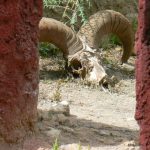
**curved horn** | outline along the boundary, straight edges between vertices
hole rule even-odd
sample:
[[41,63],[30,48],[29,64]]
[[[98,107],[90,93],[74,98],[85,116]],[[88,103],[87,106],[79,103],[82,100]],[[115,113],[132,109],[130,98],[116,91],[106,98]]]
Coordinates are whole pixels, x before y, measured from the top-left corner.
[[134,38],[132,28],[130,23],[127,18],[126,18],[121,14],[118,12],[111,10],[103,10],[105,11],[100,11],[90,17],[88,23],[87,23],[81,27],[80,31],[78,33],[79,36],[85,36],[88,44],[89,44],[90,47],[94,48],[98,48],[99,46],[100,41],[103,37],[105,35],[111,33],[116,34],[120,39],[123,45],[123,51],[122,60],[121,58],[122,63],[126,62],[130,56],[133,50],[134,42]]
[[80,39],[80,37],[74,33],[71,29],[64,24],[60,22],[53,19],[47,18],[42,18],[39,24],[40,37],[39,40],[41,42],[49,42],[56,45],[57,46],[61,49],[63,53],[65,58],[67,58],[67,62],[66,66],[74,75],[74,73],[80,76],[84,79],[88,80],[89,82],[100,83],[104,81],[102,81],[106,76],[106,74],[104,69],[101,65],[100,58],[99,60],[99,55],[96,55],[94,51],[89,47],[87,43],[84,43],[83,39]]
[[39,28],[40,36],[39,41],[42,42],[49,42],[57,46],[62,50],[64,57],[67,57],[68,55],[72,55],[79,51],[83,49],[83,45],[81,40],[80,39],[69,27],[62,23],[56,20],[49,18],[44,18],[44,17],[40,20],[39,24]]

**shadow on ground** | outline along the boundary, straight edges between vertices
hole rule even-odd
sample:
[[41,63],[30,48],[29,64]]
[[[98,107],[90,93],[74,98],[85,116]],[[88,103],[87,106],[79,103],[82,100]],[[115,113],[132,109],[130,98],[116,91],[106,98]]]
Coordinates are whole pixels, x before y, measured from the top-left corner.
[[[137,138],[138,136],[138,131],[126,128],[109,125],[98,122],[93,122],[92,120],[80,119],[75,116],[70,115],[72,116],[66,116],[64,120],[59,120],[41,121],[38,122],[38,129],[40,125],[40,130],[35,133],[33,133],[25,139],[23,143],[17,144],[17,145],[12,143],[7,145],[2,143],[0,145],[2,150],[50,150],[52,147],[56,138],[58,139],[60,145],[71,144],[79,144],[79,143],[83,146],[87,146],[98,148],[96,147],[111,146],[116,146],[121,144],[127,141],[134,141],[136,145],[134,146],[138,146]],[[56,131],[60,131],[60,132],[59,136],[58,136]],[[53,128],[53,133],[52,131]]]
[[40,70],[40,80],[54,80],[65,79],[67,76],[67,72],[63,69],[59,69],[61,70],[48,70],[50,71],[44,70]]
[[[56,138],[57,138],[61,145],[64,144],[80,143],[83,146],[87,146],[96,147],[112,145],[112,146],[117,145],[119,145],[124,142],[129,141],[134,141],[138,146],[138,131],[136,130],[132,130],[127,128],[110,125],[105,124],[98,122],[93,122],[92,120],[80,119],[75,116],[70,115],[72,116],[66,117],[61,117],[61,119],[56,117],[55,121],[43,121],[39,122],[40,126],[42,126],[42,128],[41,133],[45,135],[49,140],[50,144],[52,144]],[[59,131],[61,133],[58,135],[52,135],[48,133],[53,133],[51,129],[55,129],[55,131]]]

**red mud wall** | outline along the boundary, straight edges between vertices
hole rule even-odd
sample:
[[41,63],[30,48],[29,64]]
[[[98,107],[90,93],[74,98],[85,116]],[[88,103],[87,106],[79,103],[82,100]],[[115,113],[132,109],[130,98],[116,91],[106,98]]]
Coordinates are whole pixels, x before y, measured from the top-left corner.
[[138,25],[138,29],[136,37],[136,45],[135,47],[137,51],[136,73],[136,81],[137,79],[136,88],[136,96],[137,102],[136,109],[136,113],[135,117],[140,127],[140,141],[141,149],[144,150],[150,150],[150,0],[139,0],[139,8]]
[[28,132],[34,130],[34,124],[36,120],[37,111],[38,85],[38,53],[37,49],[38,35],[38,23],[41,17],[42,11],[42,0],[1,0],[0,3],[0,141],[12,142],[16,142],[21,140]]

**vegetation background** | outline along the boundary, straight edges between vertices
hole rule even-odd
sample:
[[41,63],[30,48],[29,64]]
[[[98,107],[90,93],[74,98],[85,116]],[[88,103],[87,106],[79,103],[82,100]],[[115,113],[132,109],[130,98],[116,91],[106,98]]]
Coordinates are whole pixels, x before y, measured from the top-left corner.
[[[79,30],[82,24],[86,23],[89,17],[98,11],[103,10],[109,9],[117,11],[121,13],[127,17],[131,22],[135,33],[137,26],[137,15],[138,11],[137,7],[138,3],[138,0],[88,0],[43,0],[43,5],[44,9],[43,16],[53,18],[62,22],[63,22],[70,27],[76,32]],[[53,56],[57,55],[59,51],[60,50],[53,45],[48,43],[41,43],[40,46],[40,54],[42,57],[46,57]],[[102,48],[106,49],[111,47],[115,45],[119,45],[121,44],[119,40],[116,36],[112,35],[107,38],[104,39],[102,46]]]

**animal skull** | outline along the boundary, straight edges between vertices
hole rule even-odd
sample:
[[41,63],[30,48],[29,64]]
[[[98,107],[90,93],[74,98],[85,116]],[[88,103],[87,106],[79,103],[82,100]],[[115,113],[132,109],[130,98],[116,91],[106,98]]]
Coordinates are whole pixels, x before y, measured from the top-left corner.
[[96,50],[92,50],[91,48],[86,45],[84,49],[84,50],[78,52],[73,55],[68,57],[69,65],[73,74],[79,75],[81,78],[97,85],[98,84],[103,84],[104,80],[106,79],[107,75],[104,69],[101,64],[101,59],[100,55]]

